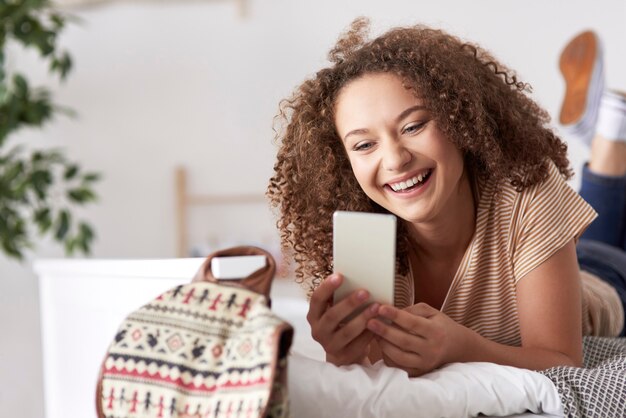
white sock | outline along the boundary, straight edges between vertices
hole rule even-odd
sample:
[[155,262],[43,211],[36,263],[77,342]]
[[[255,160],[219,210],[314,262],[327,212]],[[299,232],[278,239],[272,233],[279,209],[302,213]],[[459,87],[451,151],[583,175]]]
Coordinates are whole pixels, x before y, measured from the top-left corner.
[[622,141],[626,142],[626,97],[618,93],[606,91],[603,96],[601,101],[596,129],[597,134],[608,140],[617,141]]

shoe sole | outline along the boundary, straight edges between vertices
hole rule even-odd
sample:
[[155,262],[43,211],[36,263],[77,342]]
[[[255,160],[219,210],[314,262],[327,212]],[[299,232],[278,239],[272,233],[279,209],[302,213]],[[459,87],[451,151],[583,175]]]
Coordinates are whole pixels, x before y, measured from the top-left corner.
[[590,84],[592,79],[594,65],[598,52],[598,42],[595,33],[591,31],[586,31],[573,38],[565,48],[561,54],[559,62],[559,66],[566,83],[566,90],[561,109],[559,119],[561,124],[566,125],[577,123],[582,117],[586,109]]

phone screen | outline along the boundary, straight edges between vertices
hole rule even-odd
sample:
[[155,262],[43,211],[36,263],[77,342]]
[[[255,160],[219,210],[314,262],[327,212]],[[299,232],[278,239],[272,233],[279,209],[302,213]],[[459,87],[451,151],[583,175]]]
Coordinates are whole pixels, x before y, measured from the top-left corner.
[[396,216],[388,214],[378,214],[362,212],[335,211],[333,218],[333,271],[341,274],[345,277],[343,283],[335,292],[334,299],[335,303],[358,289],[365,289],[370,292],[370,301],[393,305],[394,296],[396,234]]

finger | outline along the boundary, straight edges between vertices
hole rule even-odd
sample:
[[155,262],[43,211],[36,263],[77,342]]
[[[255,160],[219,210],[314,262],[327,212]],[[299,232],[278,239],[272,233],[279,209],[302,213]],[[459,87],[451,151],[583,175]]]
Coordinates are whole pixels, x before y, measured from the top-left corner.
[[370,332],[365,329],[358,337],[354,339],[345,347],[344,351],[347,359],[349,363],[354,363],[354,362],[362,360],[364,356],[364,354],[367,355],[368,351],[367,349],[372,340],[375,336]]
[[312,294],[310,301],[309,310],[307,317],[307,320],[311,323],[318,321],[327,309],[334,293],[337,288],[341,285],[343,278],[339,273],[333,273],[322,282]]
[[427,343],[426,339],[419,335],[410,332],[409,330],[396,327],[385,323],[376,319],[370,319],[367,324],[368,329],[383,339],[399,347],[403,347],[404,350],[418,353],[422,352]]
[[441,311],[425,303],[417,303],[419,304],[412,305],[404,309],[404,311],[409,312],[415,315],[427,318],[434,316]]
[[380,340],[379,343],[381,350],[384,354],[387,357],[398,367],[416,369],[420,369],[423,362],[422,358],[419,354],[405,351],[389,341],[384,340]]
[[[375,303],[365,309],[355,317],[338,329],[331,343],[327,348],[332,351],[339,350],[346,346],[350,345],[352,341],[356,339],[367,329],[366,326],[368,321],[377,315],[379,304]],[[373,339],[373,336],[370,331],[366,333],[370,334]]]
[[[346,318],[350,315],[357,309],[363,307],[367,302],[369,298],[369,293],[363,289],[357,290],[336,304],[326,310],[320,319],[321,332],[334,332],[342,323],[345,327]],[[365,328],[365,323],[363,323],[361,330]],[[349,323],[355,318],[351,318],[348,322]]]
[[379,317],[387,319],[396,324],[401,328],[415,335],[422,337],[427,337],[430,333],[432,326],[431,320],[423,316],[387,305],[382,305],[379,310]]

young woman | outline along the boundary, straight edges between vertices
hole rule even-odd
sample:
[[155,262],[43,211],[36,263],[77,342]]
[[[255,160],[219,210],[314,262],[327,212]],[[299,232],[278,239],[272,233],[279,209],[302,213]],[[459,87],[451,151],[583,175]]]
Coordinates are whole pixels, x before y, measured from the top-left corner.
[[[284,125],[278,131],[280,146],[268,192],[272,204],[280,210],[279,226],[283,248],[291,252],[297,263],[296,276],[310,286],[311,296],[308,317],[314,339],[324,347],[329,362],[340,365],[385,359],[386,364],[404,369],[413,377],[454,361],[486,361],[534,369],[563,365],[582,365],[582,334],[618,334],[623,327],[623,309],[616,289],[594,274],[580,273],[575,244],[597,214],[565,181],[571,174],[564,144],[550,128],[548,114],[527,96],[529,87],[482,49],[443,32],[420,26],[394,29],[371,41],[366,39],[368,21],[358,18],[329,54],[332,65],[305,82],[280,107]],[[332,274],[332,213],[337,210],[393,213],[398,217],[397,266],[395,307],[372,302],[365,288],[332,305],[332,295],[342,281],[340,272]],[[348,321],[343,321],[356,307],[371,303],[367,309]]]

